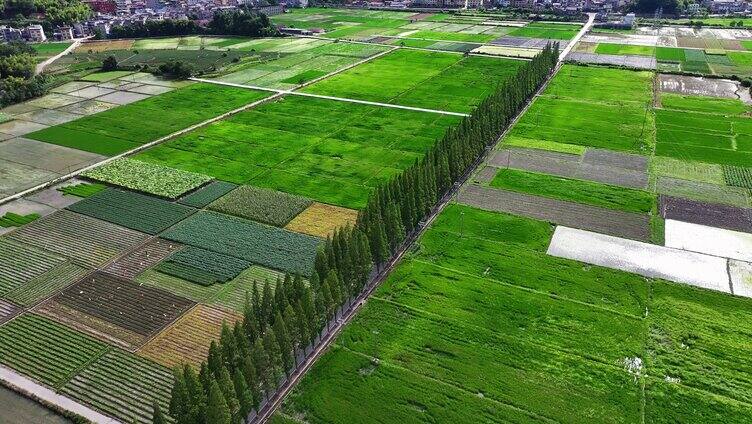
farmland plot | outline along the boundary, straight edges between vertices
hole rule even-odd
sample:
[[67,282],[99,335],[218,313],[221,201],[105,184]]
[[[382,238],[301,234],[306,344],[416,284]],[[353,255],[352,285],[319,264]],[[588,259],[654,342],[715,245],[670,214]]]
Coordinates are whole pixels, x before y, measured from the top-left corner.
[[173,383],[173,376],[170,370],[152,362],[124,352],[118,349],[112,349],[79,372],[62,388],[62,393],[96,408],[124,422],[133,423],[148,424],[152,422],[153,402],[158,403],[163,411],[168,411],[170,396]]
[[163,238],[190,245],[290,273],[298,273],[308,276],[312,269],[316,246],[320,243],[319,239],[258,223],[213,212],[202,211],[185,220],[162,234]]
[[43,305],[42,309],[48,314],[53,315],[94,334],[102,334],[107,339],[123,340],[125,346],[138,345],[186,312],[194,303],[165,291],[137,285],[133,282],[103,273],[97,272],[76,283],[52,299],[53,306]]
[[[520,61],[482,57],[464,57],[453,54],[408,50],[402,49],[304,88],[304,92],[434,109],[447,110],[457,112],[469,112],[499,83],[515,72],[516,68],[520,65]],[[484,77],[480,77],[482,71]]]
[[357,211],[330,205],[315,202],[294,218],[285,226],[285,229],[324,238],[332,235],[334,231],[347,225],[354,226],[358,215]]
[[250,184],[306,197],[320,202],[351,208],[363,207],[372,188],[409,166],[427,150],[449,127],[459,121],[457,117],[376,107],[319,99],[288,97],[239,114],[148,150],[138,155],[138,159],[190,171],[205,173],[219,179],[239,184]]
[[69,329],[66,327],[34,314],[26,313],[0,327],[0,362],[52,387],[59,387],[69,379],[76,370],[105,353],[108,347],[92,338]]
[[157,238],[155,238],[135,250],[107,265],[103,270],[108,273],[126,279],[132,279],[139,274],[160,262],[172,253],[183,246],[178,243]]
[[8,292],[23,286],[30,281],[41,276],[67,261],[63,258],[43,251],[27,245],[9,240],[4,238],[0,238],[0,295],[4,295]]
[[311,205],[312,200],[282,192],[249,186],[241,186],[213,202],[207,207],[209,209],[271,225],[284,226],[298,214]]
[[81,266],[93,268],[102,265],[125,251],[146,240],[145,234],[73,212],[61,210],[31,223],[10,233],[7,237],[12,240],[26,243],[66,257],[76,264]]
[[194,84],[187,87],[154,97],[42,130],[29,135],[28,138],[110,156],[123,152],[176,131],[265,97],[267,93],[207,84]]
[[[400,266],[337,341],[337,347],[321,359],[288,400],[282,411],[292,416],[303,416],[309,422],[346,422],[354,416],[363,422],[377,422],[370,411],[363,411],[363,404],[390,402],[397,406],[383,410],[378,419],[387,422],[405,422],[428,416],[453,422],[500,421],[523,422],[552,420],[562,422],[632,422],[640,420],[641,391],[639,382],[621,365],[625,359],[643,354],[645,325],[641,318],[648,298],[647,282],[639,276],[595,267],[584,268],[578,263],[549,257],[544,253],[552,230],[548,223],[452,205],[442,214],[422,240],[416,256]],[[454,408],[447,408],[446,397],[464,400]],[[464,415],[447,417],[460,410]],[[514,413],[501,405],[514,406]],[[326,397],[326,407],[319,401]]]
[[161,199],[132,192],[115,189],[108,189],[80,201],[68,207],[69,210],[149,234],[155,235],[191,215],[195,210],[189,207],[169,202]]
[[234,278],[244,270],[251,266],[250,262],[230,256],[191,246],[187,246],[173,253],[162,262],[157,265],[154,269],[165,274],[174,276],[206,286],[218,283],[224,283]]
[[140,274],[136,279],[138,283],[166,290],[197,302],[225,307],[239,313],[243,313],[247,294],[251,295],[254,285],[258,285],[260,293],[264,284],[268,281],[273,292],[276,285],[277,280],[284,277],[283,273],[254,265],[241,273],[234,279],[223,284],[217,284],[209,286],[202,286],[178,277],[171,276],[151,269]]
[[203,361],[208,357],[210,341],[219,341],[223,322],[232,327],[235,322],[240,320],[242,316],[237,314],[199,304],[172,325],[166,329],[140,349],[138,354],[170,368],[186,364],[190,364],[198,368]]
[[197,208],[202,208],[238,187],[234,184],[222,181],[215,181],[179,199],[178,203]]
[[130,189],[173,199],[195,189],[211,180],[208,176],[196,173],[178,170],[167,167],[126,158],[122,158],[98,167],[82,174],[86,177],[103,182],[124,187]]

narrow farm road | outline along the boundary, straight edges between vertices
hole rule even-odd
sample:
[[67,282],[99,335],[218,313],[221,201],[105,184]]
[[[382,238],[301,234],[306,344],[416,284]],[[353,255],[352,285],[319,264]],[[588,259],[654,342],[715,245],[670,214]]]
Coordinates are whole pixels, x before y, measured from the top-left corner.
[[85,38],[80,39],[75,39],[73,43],[67,48],[63,51],[54,56],[49,58],[42,62],[36,65],[35,76],[41,74],[47,66],[57,60],[61,57],[67,54],[77,48]]
[[564,60],[569,53],[585,34],[592,28],[596,14],[594,13],[588,13],[588,20],[586,23],[577,34],[567,45],[561,52],[559,58],[560,63]]

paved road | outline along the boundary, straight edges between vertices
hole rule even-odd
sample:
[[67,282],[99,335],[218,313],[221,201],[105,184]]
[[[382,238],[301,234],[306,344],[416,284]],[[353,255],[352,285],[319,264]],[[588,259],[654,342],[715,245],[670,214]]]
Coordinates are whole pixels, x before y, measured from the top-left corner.
[[56,392],[25,377],[4,366],[0,365],[0,378],[14,387],[16,391],[24,393],[31,393],[38,398],[58,407],[79,415],[94,423],[101,424],[121,424],[120,422],[95,411],[65,396],[59,395]]
[[561,63],[569,53],[579,41],[591,28],[594,22],[596,14],[594,13],[588,13],[588,20],[587,22],[578,33],[568,44],[560,53],[559,60]]
[[361,100],[355,99],[306,93],[289,90],[283,90],[257,86],[240,84],[200,78],[191,78],[191,80],[206,83],[229,86],[233,87],[251,89],[276,93],[284,95],[290,95],[330,100],[368,105],[390,108],[431,113],[465,117],[470,114],[440,110],[405,106],[400,105]]

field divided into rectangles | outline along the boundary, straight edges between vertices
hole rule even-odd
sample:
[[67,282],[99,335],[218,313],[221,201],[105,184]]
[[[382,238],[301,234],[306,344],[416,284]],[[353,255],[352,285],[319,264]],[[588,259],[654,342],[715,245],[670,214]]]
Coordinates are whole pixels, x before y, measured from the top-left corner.
[[371,190],[409,166],[440,138],[448,128],[459,121],[458,117],[429,113],[400,110],[319,99],[290,96],[236,115],[155,147],[137,155],[138,159],[205,174],[234,183],[265,187],[327,203],[350,208],[362,208]]
[[537,98],[528,111],[511,131],[510,136],[526,139],[578,145],[645,154],[650,150],[652,135],[653,117],[650,111],[652,104],[652,73],[595,67],[565,65],[538,99]]
[[512,75],[522,62],[514,60],[499,59],[484,57],[465,57],[454,54],[400,49],[389,54],[306,87],[302,92],[409,106],[458,112],[469,112],[505,78]]
[[105,155],[114,155],[134,148],[163,136],[242,106],[265,97],[268,93],[207,84],[194,84],[187,87],[137,102],[32,133],[28,137],[37,140]]

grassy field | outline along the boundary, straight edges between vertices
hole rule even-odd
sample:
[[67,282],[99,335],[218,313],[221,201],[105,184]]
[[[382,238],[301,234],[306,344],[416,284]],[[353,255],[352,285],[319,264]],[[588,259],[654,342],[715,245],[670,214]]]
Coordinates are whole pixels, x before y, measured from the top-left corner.
[[652,46],[644,46],[620,44],[601,43],[597,45],[595,52],[599,54],[622,55],[633,55],[652,56],[656,53],[656,48]]
[[[641,277],[593,267],[583,268],[574,262],[548,257],[544,252],[551,234],[550,224],[453,205],[448,208],[424,237],[416,254],[394,272],[356,319],[337,340],[337,347],[319,362],[282,409],[291,416],[303,416],[307,422],[344,422],[355,415],[362,422],[377,422],[370,410],[383,402],[398,406],[380,410],[379,422],[410,422],[426,415],[437,421],[477,422],[480,413],[486,422],[522,422],[546,420],[588,422],[639,422],[640,384],[619,364],[626,358],[642,355],[645,324],[641,318],[647,298],[647,284]],[[326,393],[326,406],[318,401]]]
[[320,99],[289,97],[236,115],[141,153],[136,158],[189,171],[199,171],[219,179],[239,184],[244,183],[307,197],[322,202],[352,208],[362,208],[371,189],[408,166],[442,135],[447,127],[458,122],[458,117],[375,107]]
[[739,101],[696,96],[680,96],[662,94],[663,109],[656,110],[657,143],[655,155],[670,157],[683,160],[749,167],[752,162],[752,139],[749,135],[752,130],[752,118],[737,116],[749,110],[748,106]]
[[584,67],[566,64],[547,88],[509,134],[518,138],[601,148],[646,154],[651,144],[652,115],[649,111],[652,95],[652,72],[638,72],[598,67]]
[[304,92],[411,106],[460,112],[468,112],[498,84],[511,74],[520,65],[519,61],[479,57],[464,58],[459,55],[435,52],[399,50],[358,67],[344,72],[305,88]]
[[66,123],[41,130],[28,135],[32,139],[105,155],[115,155],[176,131],[265,97],[268,93],[206,84],[194,84],[187,87]]
[[655,205],[656,196],[648,192],[586,181],[558,177],[549,175],[510,169],[501,169],[489,185],[494,187],[512,191],[548,197],[631,212],[646,213],[651,211]]

